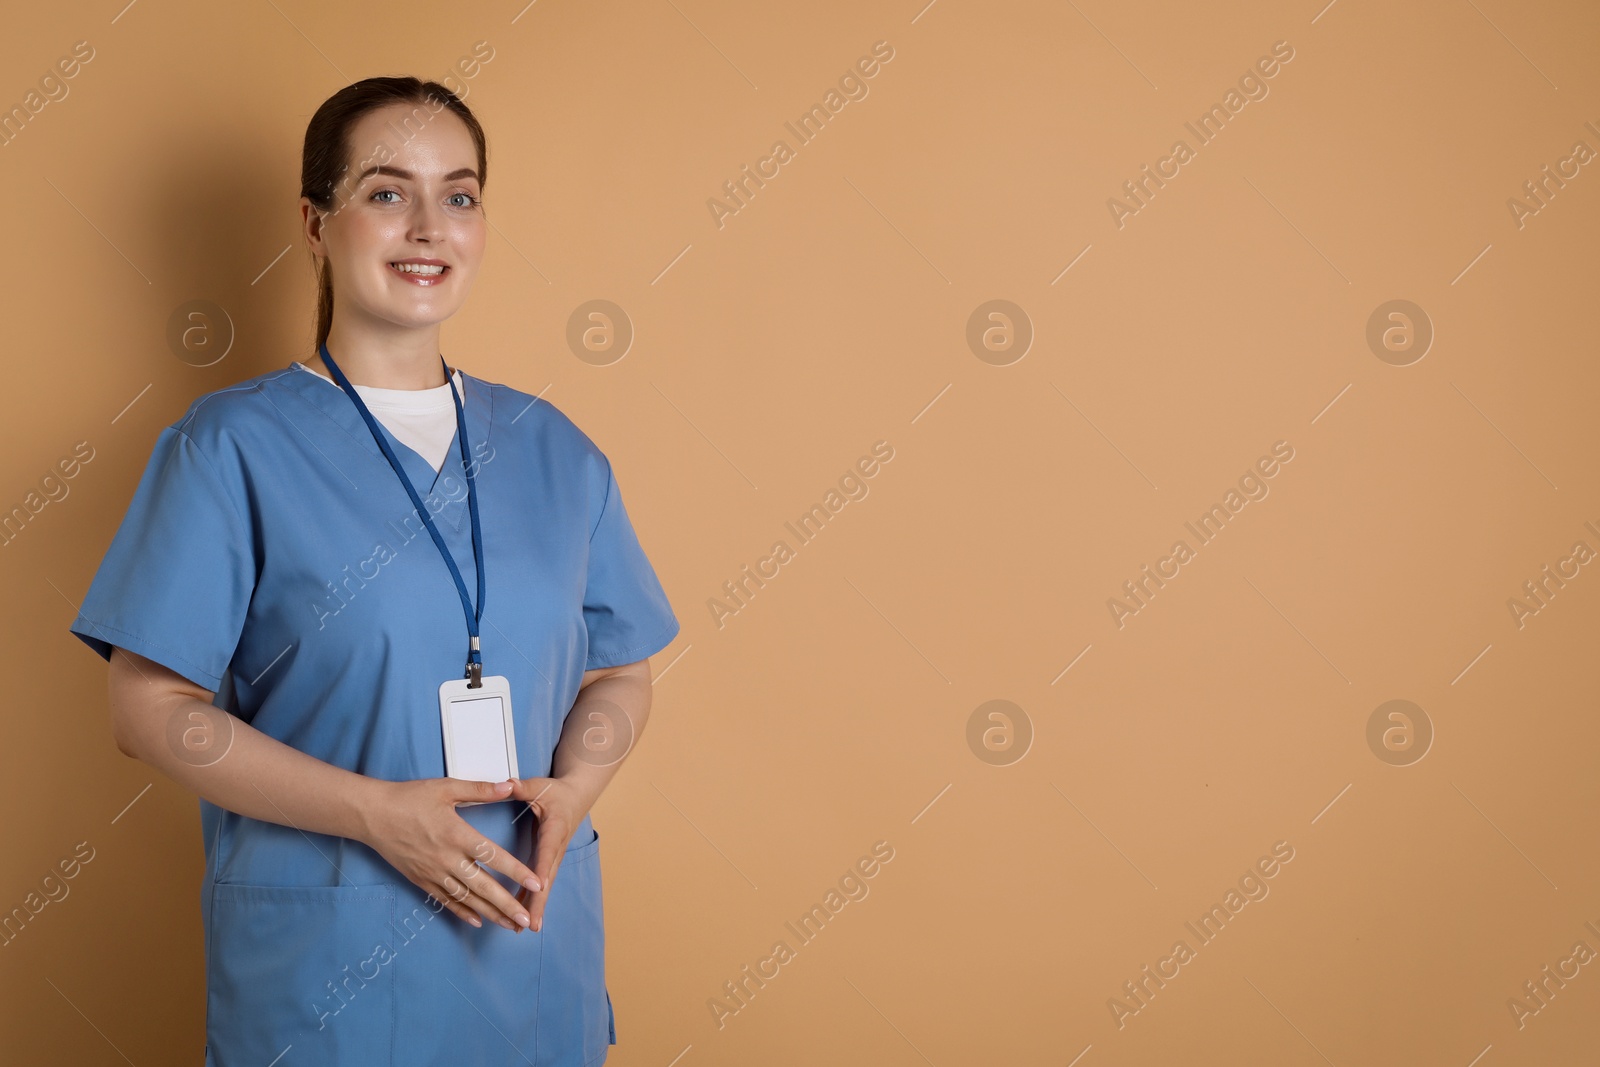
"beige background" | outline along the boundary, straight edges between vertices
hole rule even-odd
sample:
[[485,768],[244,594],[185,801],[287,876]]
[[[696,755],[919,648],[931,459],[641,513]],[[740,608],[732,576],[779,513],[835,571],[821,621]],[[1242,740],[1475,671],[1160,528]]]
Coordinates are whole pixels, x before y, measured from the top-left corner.
[[[707,0],[461,5],[13,5],[0,46],[0,103],[19,103],[81,39],[95,55],[0,153],[9,230],[1,263],[9,332],[0,504],[17,506],[80,440],[95,456],[0,552],[7,632],[0,910],[19,908],[81,841],[94,857],[0,954],[0,1014],[8,1062],[198,1063],[204,1030],[196,799],[112,745],[102,667],[66,629],[162,428],[197,396],[311,353],[313,288],[294,208],[305,121],[340,84],[372,74],[454,75],[490,134],[489,253],[469,306],[443,332],[447,357],[559,405],[614,458],[635,524],[684,626],[656,661],[655,710],[642,744],[599,804],[617,1064],[1560,1064],[1594,1055],[1600,966],[1587,965],[1519,1028],[1507,1002],[1583,943],[1600,953],[1595,701],[1600,579],[1588,565],[1519,629],[1506,603],[1581,540],[1600,551],[1593,312],[1600,167],[1590,162],[1520,228],[1506,203],[1581,140],[1600,152],[1596,8],[1578,2],[998,3],[744,5]],[[719,230],[706,204],[880,40],[895,53],[822,133]],[[1295,51],[1254,101],[1119,230],[1106,202],[1169,146],[1279,40]],[[708,604],[881,439],[895,456],[737,615],[717,625]],[[624,359],[595,367],[567,347],[568,317],[593,298],[617,302],[637,332]],[[1367,347],[1368,317],[1396,298],[1420,305],[1437,333],[1423,359],[1396,367]],[[1389,699],[1414,701],[1436,733],[1423,759],[1393,766],[1367,744],[1368,718]],[[227,356],[197,369],[167,345],[168,321],[189,300],[213,301],[232,321]],[[1018,304],[1035,333],[1024,357],[997,367],[967,346],[968,318],[994,298]],[[1280,440],[1295,454],[1210,545],[1184,530]],[[1295,854],[1210,945],[1185,930],[1280,840]],[[881,840],[895,855],[809,945],[785,930]],[[1196,557],[1121,629],[1106,602],[1182,537]],[[1120,1029],[1106,1003],[1182,938],[1196,956]],[[707,1004],[782,938],[795,957],[720,1028]],[[987,700],[1014,702],[1005,766],[969,746],[969,720]],[[468,79],[454,65],[482,40],[494,53]]]

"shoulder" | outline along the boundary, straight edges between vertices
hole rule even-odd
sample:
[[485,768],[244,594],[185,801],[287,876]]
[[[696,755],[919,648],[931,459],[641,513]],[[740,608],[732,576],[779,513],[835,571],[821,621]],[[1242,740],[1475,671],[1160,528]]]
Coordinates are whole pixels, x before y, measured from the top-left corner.
[[603,478],[609,462],[600,447],[560,408],[546,399],[530,394],[511,386],[465,375],[492,394],[493,438],[533,442],[558,461],[575,462],[599,466]]
[[485,381],[466,375],[492,395],[492,428],[490,444],[496,451],[503,445],[530,459],[554,481],[564,482],[586,499],[591,531],[596,527],[612,496],[613,472],[609,457],[565,412],[549,401],[504,384]]
[[282,403],[282,396],[288,389],[285,380],[288,375],[308,373],[285,366],[195,397],[182,416],[168,426],[190,441],[208,456],[219,457],[249,438],[257,427],[276,422]]

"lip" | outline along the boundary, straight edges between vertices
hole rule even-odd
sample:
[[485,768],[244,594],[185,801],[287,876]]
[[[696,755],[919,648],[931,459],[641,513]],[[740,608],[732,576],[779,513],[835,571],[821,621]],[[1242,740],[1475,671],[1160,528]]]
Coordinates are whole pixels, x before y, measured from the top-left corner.
[[[453,268],[443,260],[423,257],[409,257],[386,263],[386,268],[402,280],[410,284],[421,287],[429,287],[439,285],[449,277]],[[438,275],[428,276],[413,274],[395,269],[394,264],[436,265],[444,268]]]

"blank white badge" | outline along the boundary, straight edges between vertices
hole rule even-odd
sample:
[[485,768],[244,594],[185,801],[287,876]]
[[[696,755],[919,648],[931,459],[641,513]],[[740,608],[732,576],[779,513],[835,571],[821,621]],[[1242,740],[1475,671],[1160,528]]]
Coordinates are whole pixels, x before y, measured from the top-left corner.
[[499,782],[518,777],[511,696],[508,680],[503,676],[482,677],[482,687],[469,689],[465,678],[449,680],[440,685],[439,694],[447,776],[463,780]]

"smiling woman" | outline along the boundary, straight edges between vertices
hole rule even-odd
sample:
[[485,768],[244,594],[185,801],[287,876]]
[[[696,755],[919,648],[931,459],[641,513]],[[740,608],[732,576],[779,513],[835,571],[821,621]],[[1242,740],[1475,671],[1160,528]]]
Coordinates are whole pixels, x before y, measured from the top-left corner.
[[[594,716],[623,714],[636,741],[649,715],[650,657],[675,638],[680,626],[634,532],[610,458],[551,403],[449,366],[439,350],[441,324],[463,306],[484,257],[485,135],[470,110],[439,83],[373,77],[342,89],[320,107],[306,130],[299,211],[318,280],[317,355],[197,398],[180,420],[162,430],[128,510],[70,629],[109,662],[113,732],[119,747],[199,794],[206,867],[200,898],[206,949],[207,1067],[499,1063],[596,1067],[616,1037],[605,971],[599,836],[588,813],[624,759],[585,751]],[[458,743],[491,692],[509,703],[508,723],[490,739],[517,779],[474,781],[445,747],[444,722]],[[328,595],[328,577],[353,560],[367,561],[365,578],[333,613],[305,610]],[[399,516],[412,547],[383,553]]]
[[[446,106],[454,97],[429,94],[422,99],[394,97],[381,107],[358,98],[336,104],[337,94],[308,127],[302,174],[301,213],[308,248],[318,269],[317,345],[327,344],[356,380],[384,388],[420,389],[445,384],[434,360],[438,337],[414,346],[408,360],[372,360],[333,319],[334,293],[361,305],[375,305],[400,319],[399,326],[446,318],[464,303],[481,263],[487,230],[481,192],[487,180],[487,146],[483,130],[464,105]],[[430,206],[425,233],[414,230],[420,200]],[[355,145],[367,146],[352,179],[348,161]],[[374,363],[386,364],[390,378],[373,380]],[[319,357],[309,365],[327,373]]]

